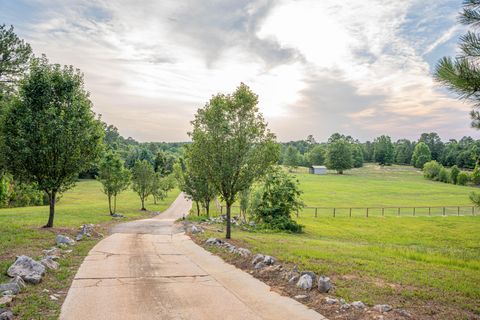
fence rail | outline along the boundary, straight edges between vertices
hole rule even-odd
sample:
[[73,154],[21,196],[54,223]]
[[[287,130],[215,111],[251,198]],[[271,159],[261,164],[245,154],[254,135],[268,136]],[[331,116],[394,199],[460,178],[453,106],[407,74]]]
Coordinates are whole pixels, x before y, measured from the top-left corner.
[[[302,211],[296,211],[296,217],[305,217],[312,216],[316,218],[321,217],[354,217],[363,216],[367,217],[372,216],[455,216],[462,216],[469,215],[473,216],[477,215],[477,210],[475,206],[389,206],[381,207],[377,206],[361,207],[321,207],[305,206]],[[232,214],[240,214],[240,206],[232,206]],[[226,207],[222,205],[220,208],[221,215],[226,212]]]

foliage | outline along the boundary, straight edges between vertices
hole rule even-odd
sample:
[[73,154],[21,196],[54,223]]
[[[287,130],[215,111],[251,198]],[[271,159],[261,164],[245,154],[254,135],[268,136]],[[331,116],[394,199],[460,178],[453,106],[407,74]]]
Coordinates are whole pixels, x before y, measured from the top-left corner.
[[316,145],[307,153],[307,157],[310,165],[323,165],[325,161],[325,155],[326,151],[324,146],[322,145]]
[[155,179],[155,173],[153,168],[151,164],[146,160],[137,160],[134,165],[132,169],[132,182],[133,190],[139,195],[141,202],[141,210],[146,212],[145,203],[146,198],[150,195],[152,191],[152,187]]
[[300,199],[301,193],[298,180],[294,180],[294,178],[281,170],[275,169],[268,172],[264,178],[257,192],[259,196],[260,201],[254,201],[255,205],[251,207],[251,213],[256,221],[262,223],[270,229],[284,230],[294,232],[301,232],[302,226],[295,222],[291,217],[292,213],[302,208],[303,204]]
[[397,164],[402,164],[407,165],[411,164],[411,159],[412,157],[415,144],[410,141],[406,139],[400,139],[402,140],[398,140],[395,144],[394,157],[394,162]]
[[301,160],[300,159],[301,157],[299,152],[296,148],[292,146],[288,146],[283,157],[283,164],[290,167],[294,168],[299,166]]
[[364,160],[363,151],[361,146],[357,144],[354,144],[351,146],[352,150],[353,167],[355,168],[359,168],[363,166]]
[[393,164],[394,152],[394,147],[389,136],[383,135],[375,139],[374,144],[374,158],[377,163],[381,165],[389,165]]
[[471,175],[471,181],[474,183],[472,184],[479,185],[480,183],[480,163],[477,163],[477,164],[474,169]]
[[444,145],[440,138],[438,134],[434,132],[430,132],[432,133],[422,133],[418,141],[419,143],[421,142],[425,143],[428,147],[431,153],[431,159],[434,160],[440,161],[441,156],[444,148]]
[[462,171],[458,174],[457,179],[457,184],[463,186],[467,184],[470,179],[468,172]]
[[163,176],[160,172],[156,172],[154,176],[154,177],[152,185],[151,193],[154,199],[154,204],[166,198],[168,194],[168,192],[174,188],[175,186],[175,179],[173,175]]
[[278,146],[275,142],[275,135],[270,132],[265,121],[257,109],[258,98],[243,82],[233,94],[217,94],[202,108],[198,110],[193,123],[193,130],[190,134],[194,148],[198,151],[198,157],[192,158],[201,171],[205,172],[217,192],[225,202],[227,207],[227,224],[226,237],[231,238],[231,225],[230,216],[231,206],[235,201],[239,192],[250,187],[252,183],[264,175],[268,168],[278,161]]
[[34,59],[30,69],[30,73],[21,82],[19,90],[19,96],[13,100],[5,116],[3,125],[1,129],[4,139],[6,163],[8,169],[16,179],[30,183],[35,182],[38,188],[48,194],[50,202],[50,214],[46,227],[52,227],[55,213],[55,203],[57,196],[72,187],[80,172],[90,167],[98,158],[102,150],[103,132],[100,122],[96,120],[92,108],[92,104],[88,98],[88,94],[84,88],[82,74],[72,67],[49,64],[47,58],[43,57],[39,59]]
[[[98,180],[102,183],[103,192],[107,195],[110,215],[113,215],[116,211],[116,198],[118,194],[127,189],[130,183],[131,176],[129,170],[125,168],[122,160],[119,155],[112,151],[109,151],[104,157],[100,163]],[[112,205],[112,197],[114,201]]]
[[460,175],[460,170],[455,164],[450,170],[450,182],[454,184],[457,184],[457,180],[459,173]]
[[428,146],[423,142],[419,142],[415,147],[412,157],[412,165],[417,168],[423,168],[424,164],[432,160],[430,150]]
[[446,168],[442,167],[439,172],[438,175],[438,181],[442,182],[447,183],[450,181],[450,172]]
[[480,128],[480,112],[477,110],[480,105],[480,92],[479,88],[480,78],[479,60],[480,54],[480,37],[477,31],[480,24],[480,1],[476,0],[468,0],[464,2],[464,8],[460,15],[460,22],[465,25],[469,26],[473,28],[460,38],[460,52],[455,58],[447,57],[443,57],[437,64],[435,72],[435,79],[457,95],[461,99],[473,101],[474,108],[471,112],[472,123],[472,127]]
[[343,174],[343,171],[353,168],[353,164],[352,149],[350,144],[344,139],[336,139],[329,143],[327,147],[326,160],[326,164],[327,168],[332,170],[336,170],[338,174]]
[[471,192],[469,195],[469,197],[471,201],[476,207],[480,207],[480,193],[476,192]]
[[433,160],[424,164],[423,169],[424,177],[431,180],[437,180],[441,169],[444,167],[436,161],[434,160]]

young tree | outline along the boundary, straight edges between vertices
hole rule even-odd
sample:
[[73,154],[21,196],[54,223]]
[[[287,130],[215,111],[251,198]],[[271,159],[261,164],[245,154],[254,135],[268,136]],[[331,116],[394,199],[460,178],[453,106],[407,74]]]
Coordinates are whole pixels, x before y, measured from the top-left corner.
[[410,141],[406,139],[401,139],[396,142],[395,146],[394,157],[394,161],[396,164],[400,164],[404,165],[411,164],[411,159],[413,152],[414,148],[414,144]]
[[440,161],[441,156],[444,149],[444,144],[438,134],[434,132],[430,133],[422,133],[420,139],[419,137],[419,142],[423,142],[428,146],[431,153],[431,156],[432,160]]
[[300,155],[299,150],[295,148],[296,147],[289,145],[285,151],[285,154],[283,158],[283,164],[289,167],[294,168],[298,167],[300,160]]
[[450,173],[450,179],[451,183],[456,184],[457,184],[457,180],[458,176],[460,173],[460,169],[455,165],[451,168]]
[[357,144],[354,144],[351,146],[352,150],[353,167],[355,168],[359,168],[363,166],[364,160],[363,155],[363,151],[361,146]]
[[145,201],[147,197],[151,194],[153,184],[155,177],[155,173],[153,168],[151,164],[146,160],[137,160],[134,165],[132,169],[132,180],[133,190],[139,195],[141,202],[141,210],[146,211],[145,205]]
[[307,156],[309,161],[311,165],[323,165],[325,161],[325,155],[326,151],[324,146],[320,145],[316,145],[308,152]]
[[20,83],[19,96],[13,100],[7,112],[1,129],[4,139],[6,162],[9,171],[18,179],[28,182],[35,182],[39,189],[44,191],[48,194],[50,205],[50,212],[48,221],[45,227],[52,227],[54,222],[55,204],[58,195],[72,187],[80,172],[89,168],[98,159],[103,147],[103,132],[101,122],[96,119],[92,109],[92,105],[83,86],[83,76],[80,71],[70,67],[49,64],[47,58],[43,57],[39,59],[34,59],[28,76]]
[[353,168],[353,161],[351,144],[344,139],[338,139],[333,142],[329,143],[327,147],[326,160],[326,164],[327,168],[332,170],[336,170],[338,174],[343,174],[343,171]]
[[415,147],[412,157],[412,165],[417,168],[423,168],[424,164],[432,160],[431,157],[430,149],[429,148],[424,142],[419,142]]
[[381,165],[390,165],[393,163],[394,151],[394,147],[389,136],[383,135],[375,139],[374,144],[374,158],[377,163]]
[[212,97],[205,107],[198,110],[193,123],[193,131],[189,134],[192,138],[192,144],[199,152],[198,156],[192,159],[201,170],[207,173],[209,180],[225,202],[227,208],[226,212],[227,218],[226,239],[231,238],[231,206],[235,201],[239,192],[250,187],[254,181],[261,177],[270,166],[276,163],[279,151],[275,139],[275,135],[269,131],[263,117],[258,111],[258,98],[243,82],[232,95],[219,94]]
[[463,10],[460,15],[460,22],[465,25],[470,26],[473,30],[466,33],[460,40],[460,54],[455,58],[445,57],[440,60],[436,66],[435,75],[436,80],[458,95],[460,99],[470,100],[474,103],[474,108],[471,112],[472,122],[472,127],[480,129],[480,112],[477,110],[480,105],[480,70],[479,66],[480,58],[480,37],[477,30],[480,25],[480,0],[465,0]]
[[157,201],[161,201],[167,197],[169,191],[173,189],[175,187],[174,178],[172,175],[166,176],[162,176],[161,172],[157,172],[154,174],[154,178],[152,184],[151,193],[154,199],[154,204],[157,204]]
[[[130,183],[130,171],[124,167],[124,162],[119,155],[111,151],[109,151],[105,156],[100,163],[98,180],[102,183],[103,188],[103,192],[107,195],[110,215],[116,214],[116,199],[118,194],[127,189]],[[113,206],[112,203],[112,198],[113,200]]]

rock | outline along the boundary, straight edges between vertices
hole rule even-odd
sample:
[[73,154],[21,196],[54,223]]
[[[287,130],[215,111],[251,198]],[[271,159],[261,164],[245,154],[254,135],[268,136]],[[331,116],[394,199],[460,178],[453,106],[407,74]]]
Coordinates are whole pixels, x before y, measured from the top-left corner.
[[313,284],[313,280],[311,276],[307,274],[301,275],[296,285],[298,287],[305,290],[309,290],[311,289]]
[[38,284],[41,280],[42,277],[45,273],[45,266],[38,262],[27,256],[21,256],[17,257],[17,259],[13,265],[11,265],[7,271],[7,273],[10,277],[14,277],[18,276],[22,278],[26,282],[34,284]]
[[253,259],[252,261],[252,265],[255,265],[259,263],[259,262],[263,262],[263,261],[265,257],[264,255],[260,254],[256,254]]
[[115,213],[111,215],[111,217],[118,218],[126,218],[124,216],[120,214]]
[[59,267],[59,263],[53,260],[53,259],[49,257],[45,257],[39,262],[43,265],[49,269],[53,270],[57,270]]
[[256,227],[256,223],[253,221],[251,221],[247,224],[251,227]]
[[341,305],[340,310],[343,311],[350,309],[351,305],[347,303],[345,303]]
[[12,314],[11,310],[4,308],[0,308],[0,320],[13,320],[13,312]]
[[326,303],[330,305],[337,304],[338,302],[338,300],[334,298],[326,297],[325,300]]
[[252,254],[251,251],[245,248],[238,248],[237,250],[237,254],[241,255],[243,257],[247,257],[251,255]]
[[215,238],[210,238],[208,239],[207,239],[205,243],[208,245],[219,245],[223,243],[223,241],[219,239]]
[[296,295],[294,298],[298,300],[302,300],[308,298],[308,296],[306,295]]
[[78,234],[75,239],[77,242],[82,240],[83,239],[83,235],[82,234]]
[[409,318],[412,316],[409,312],[403,309],[396,309],[395,312],[404,317]]
[[343,305],[347,304],[345,300],[346,299],[341,298],[339,301],[341,305]]
[[393,309],[390,305],[384,304],[378,304],[373,307],[374,310],[380,312],[388,312],[392,310]]
[[60,249],[56,247],[52,247],[52,248],[47,250],[43,250],[44,255],[47,256],[60,256],[61,254],[61,253]]
[[14,296],[12,295],[4,295],[6,296],[1,296],[0,299],[0,306],[2,305],[7,306],[11,305],[10,304],[13,300]]
[[14,295],[18,294],[21,290],[21,287],[16,283],[6,283],[4,284],[0,284],[0,296],[9,295],[13,294]]
[[318,279],[317,286],[318,284],[318,290],[322,293],[328,293],[332,287],[331,282],[329,277],[321,276]]
[[258,269],[256,270],[261,269],[266,267],[266,266],[263,261],[258,262],[256,265],[255,263],[254,269]]
[[202,230],[201,228],[194,225],[192,225],[191,228],[191,233],[194,234],[201,233],[203,232],[203,228]]
[[314,272],[310,271],[302,271],[300,274],[300,276],[307,274],[312,278],[312,281],[315,281],[316,277],[316,274]]
[[51,295],[49,296],[50,300],[57,301],[58,299],[59,298],[55,295]]
[[42,292],[47,293],[51,292],[47,289],[43,289]]
[[62,245],[74,245],[75,243],[75,241],[69,237],[67,236],[61,235],[57,235],[56,238],[56,242],[57,246]]
[[366,308],[365,304],[363,302],[359,301],[354,301],[356,302],[352,302],[351,305],[356,308],[358,309],[362,309]]
[[296,283],[298,281],[299,277],[298,275],[295,275],[291,277],[288,281],[290,284]]
[[265,257],[264,255],[264,259],[263,262],[267,265],[271,265],[275,264],[276,260],[274,257],[266,255]]
[[229,251],[233,253],[235,253],[236,249],[237,248],[233,245],[227,242],[224,242],[222,246]]
[[74,250],[64,250],[63,253],[68,254],[72,252]]

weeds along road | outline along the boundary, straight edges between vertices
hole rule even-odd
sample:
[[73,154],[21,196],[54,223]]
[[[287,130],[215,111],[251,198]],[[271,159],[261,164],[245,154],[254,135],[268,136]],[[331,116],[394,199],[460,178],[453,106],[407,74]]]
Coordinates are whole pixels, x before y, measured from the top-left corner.
[[188,213],[192,204],[181,194],[170,207],[156,218],[125,223],[114,227],[111,235],[96,245],[85,259],[74,279],[61,311],[60,319],[240,319],[326,319],[319,314],[294,300],[270,291],[269,286],[211,254],[195,244],[174,224],[175,220]]

